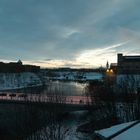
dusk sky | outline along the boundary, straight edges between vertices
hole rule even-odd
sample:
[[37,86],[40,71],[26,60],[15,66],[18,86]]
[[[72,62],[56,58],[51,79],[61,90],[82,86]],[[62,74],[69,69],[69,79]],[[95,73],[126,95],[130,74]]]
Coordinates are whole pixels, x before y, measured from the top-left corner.
[[117,61],[117,53],[124,53],[124,55],[140,55],[140,0],[0,0],[0,60],[5,62],[12,61],[16,61],[20,59],[26,64],[34,64],[39,65],[43,67],[89,67],[91,68],[103,66],[106,64],[107,60],[111,63]]

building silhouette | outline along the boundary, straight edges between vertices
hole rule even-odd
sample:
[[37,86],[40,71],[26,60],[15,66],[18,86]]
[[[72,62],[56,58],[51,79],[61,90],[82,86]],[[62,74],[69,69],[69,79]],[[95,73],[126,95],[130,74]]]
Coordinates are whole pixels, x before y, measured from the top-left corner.
[[40,66],[30,65],[23,65],[22,61],[20,60],[17,61],[19,62],[10,62],[8,63],[0,62],[0,73],[13,73],[28,72],[35,72],[35,73],[40,71]]
[[134,56],[123,56],[123,54],[119,53],[118,56],[118,69],[117,67],[118,74],[140,74],[140,55]]

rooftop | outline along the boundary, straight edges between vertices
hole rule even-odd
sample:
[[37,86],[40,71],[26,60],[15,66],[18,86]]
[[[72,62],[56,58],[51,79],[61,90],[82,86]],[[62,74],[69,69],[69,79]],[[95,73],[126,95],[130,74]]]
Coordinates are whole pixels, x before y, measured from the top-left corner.
[[140,125],[139,121],[133,121],[131,122],[123,123],[118,125],[112,126],[112,127],[100,130],[99,130],[95,132],[97,136],[98,135],[101,139],[105,140],[107,139],[118,140],[136,140],[140,139],[140,134],[139,129],[140,131]]

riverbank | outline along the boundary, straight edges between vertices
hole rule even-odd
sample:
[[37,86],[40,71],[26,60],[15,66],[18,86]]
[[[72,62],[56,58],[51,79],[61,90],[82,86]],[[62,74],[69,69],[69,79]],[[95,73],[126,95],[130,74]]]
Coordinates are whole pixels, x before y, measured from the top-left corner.
[[[36,132],[40,131],[46,126],[48,126],[48,123],[52,121],[47,116],[50,115],[50,113],[48,114],[48,111],[52,111],[53,107],[49,109],[41,106],[34,106],[34,107],[29,104],[25,105],[18,105],[18,106],[15,104],[2,104],[1,102],[0,107],[0,138],[3,140],[19,140],[25,139],[33,134],[36,134]],[[87,112],[83,111],[75,111],[77,112],[72,112],[63,114],[61,117],[62,122],[61,127],[69,129],[64,140],[80,140],[80,138],[88,137],[86,136],[88,135],[76,131],[78,126],[86,119],[86,116]],[[59,116],[60,115],[56,116],[59,117]]]
[[0,91],[11,90],[16,90],[26,88],[28,88],[42,86],[43,84],[41,80],[37,75],[37,74],[29,72],[22,72],[20,73],[0,73]]

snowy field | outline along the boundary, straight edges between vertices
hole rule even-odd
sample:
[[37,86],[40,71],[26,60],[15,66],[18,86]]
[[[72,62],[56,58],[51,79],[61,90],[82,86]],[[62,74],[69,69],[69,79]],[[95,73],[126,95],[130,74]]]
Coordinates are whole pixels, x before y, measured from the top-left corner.
[[0,90],[4,90],[17,89],[28,87],[41,86],[42,84],[41,80],[40,79],[36,74],[29,72],[25,72],[21,73],[0,73]]
[[54,80],[52,79],[57,80],[70,80],[74,81],[78,80],[83,81],[98,80],[100,80],[104,77],[103,76],[101,73],[95,72],[55,72],[53,76],[51,77],[50,75],[46,75],[46,76],[49,80],[50,79]]

